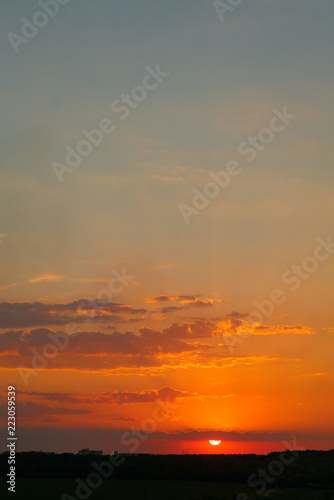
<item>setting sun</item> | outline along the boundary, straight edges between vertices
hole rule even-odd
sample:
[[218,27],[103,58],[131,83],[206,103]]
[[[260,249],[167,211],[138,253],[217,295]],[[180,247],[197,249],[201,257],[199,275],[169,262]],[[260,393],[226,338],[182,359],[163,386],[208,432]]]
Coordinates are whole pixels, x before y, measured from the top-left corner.
[[209,440],[209,443],[214,446],[216,446],[220,444],[221,444],[221,440]]

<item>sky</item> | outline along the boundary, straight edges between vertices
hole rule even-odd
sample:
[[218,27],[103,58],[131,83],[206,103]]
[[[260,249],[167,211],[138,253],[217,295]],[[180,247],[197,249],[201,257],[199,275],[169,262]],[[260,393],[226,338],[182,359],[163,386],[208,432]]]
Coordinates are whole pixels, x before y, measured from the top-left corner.
[[[334,372],[333,368],[334,316],[332,305],[334,259],[332,138],[333,122],[333,28],[334,6],[331,0],[253,0],[228,8],[210,0],[68,1],[53,3],[19,0],[0,4],[2,78],[0,132],[1,149],[0,292],[0,425],[5,436],[7,385],[16,387],[18,450],[75,451],[82,448],[159,453],[266,453],[287,448],[334,449],[333,404]],[[221,440],[220,446],[210,446],[209,439]]]

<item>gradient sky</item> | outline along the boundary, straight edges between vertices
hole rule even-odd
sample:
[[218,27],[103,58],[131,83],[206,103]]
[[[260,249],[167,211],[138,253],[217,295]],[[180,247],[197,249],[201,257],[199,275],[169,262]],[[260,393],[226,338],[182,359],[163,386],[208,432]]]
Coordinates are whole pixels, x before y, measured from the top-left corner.
[[[153,417],[158,401],[173,405],[153,432],[140,441],[139,450],[158,453],[263,452],[287,448],[282,442],[296,439],[299,446],[317,449],[333,449],[334,313],[332,309],[334,257],[329,250],[315,271],[300,279],[297,289],[281,277],[313,255],[320,239],[334,238],[333,215],[333,30],[334,6],[332,0],[245,1],[221,21],[210,0],[71,1],[15,54],[6,33],[21,34],[23,16],[31,20],[40,7],[36,1],[17,0],[0,6],[2,78],[1,87],[1,194],[0,373],[3,391],[11,383],[18,389],[20,448],[76,452],[79,448],[130,451],[122,436]],[[105,117],[115,120],[116,128],[60,184],[52,167],[53,161],[64,163],[66,146],[74,147],[84,138],[81,131],[95,129]],[[180,214],[179,203],[191,205],[195,187],[203,192],[211,171],[222,171],[231,159],[239,162],[243,171],[187,225]],[[249,164],[237,146],[270,124],[274,109],[284,109],[297,117]],[[148,69],[158,67],[169,74],[124,121],[110,110],[111,103],[142,83]],[[70,332],[68,325],[74,323],[76,334],[43,369],[33,372],[25,384],[18,366],[33,368],[34,355],[50,343],[49,333]],[[285,300],[253,325],[250,314],[278,288]],[[132,278],[106,297],[110,280],[123,270]],[[0,398],[2,425],[6,425],[5,391]],[[210,437],[223,440],[216,449],[208,444]],[[94,316],[87,298],[99,306]],[[96,303],[102,296],[110,302]]]

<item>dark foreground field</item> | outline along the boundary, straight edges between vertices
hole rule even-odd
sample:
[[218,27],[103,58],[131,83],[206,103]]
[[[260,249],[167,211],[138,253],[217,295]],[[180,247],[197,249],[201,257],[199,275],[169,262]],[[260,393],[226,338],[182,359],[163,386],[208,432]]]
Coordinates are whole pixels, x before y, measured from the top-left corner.
[[[225,483],[185,481],[134,481],[119,480],[115,481],[106,481],[90,495],[90,500],[234,500],[240,492],[249,492],[249,499],[262,498],[269,498],[255,496],[253,491],[245,485]],[[19,479],[17,483],[17,493],[11,497],[17,500],[61,500],[63,494],[68,494],[67,500],[78,498],[75,494],[76,482],[72,479]],[[283,491],[277,491],[278,494],[268,497],[277,500],[334,500],[334,492],[300,489],[291,489]]]
[[48,454],[39,452],[29,452],[17,453],[15,458],[16,488],[15,494],[7,492],[6,476],[9,469],[9,453],[0,454],[0,498],[13,498],[17,500],[128,500],[252,500],[262,498],[270,498],[278,500],[334,500],[334,451],[287,451],[283,454],[276,452],[265,455],[130,455],[125,454],[113,456],[107,455]]

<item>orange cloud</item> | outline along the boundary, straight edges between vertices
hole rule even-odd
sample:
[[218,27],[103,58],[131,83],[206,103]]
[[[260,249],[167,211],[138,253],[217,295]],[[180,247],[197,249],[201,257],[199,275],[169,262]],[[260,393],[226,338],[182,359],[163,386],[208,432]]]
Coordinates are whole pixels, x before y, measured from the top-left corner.
[[12,284],[0,286],[0,290],[5,290],[16,286],[17,284],[18,283],[14,283]]
[[180,301],[185,300],[190,301],[194,301],[196,300],[198,296],[197,295],[183,296],[182,296],[161,295],[156,297],[146,299],[147,304],[148,303],[154,303],[166,301]]
[[64,279],[65,277],[66,276],[62,275],[44,274],[41,275],[36,277],[29,280],[30,283],[38,283],[46,281],[60,281]]
[[222,301],[219,299],[201,298],[197,295],[181,296],[165,295],[161,295],[156,297],[146,299],[146,302],[150,304],[172,301],[176,301],[183,305],[179,306],[170,306],[159,309],[159,312],[163,314],[171,313],[192,307],[209,307],[213,306],[214,302],[220,303]]
[[32,399],[61,403],[74,404],[110,404],[110,403],[119,405],[143,403],[154,403],[157,399],[164,402],[172,402],[176,400],[184,400],[190,398],[196,398],[197,394],[170,388],[171,387],[164,387],[157,390],[129,391],[115,391],[100,393],[91,393],[77,394],[32,392],[16,391],[24,397],[28,397],[30,401]]
[[29,302],[4,302],[0,303],[0,322],[1,328],[23,328],[40,326],[59,325],[64,325],[71,321],[75,321],[77,323],[107,321],[107,322],[122,323],[128,321],[124,315],[141,315],[145,313],[146,309],[134,309],[132,306],[109,302],[94,301],[83,299],[66,304],[46,304],[38,302],[33,303]]

